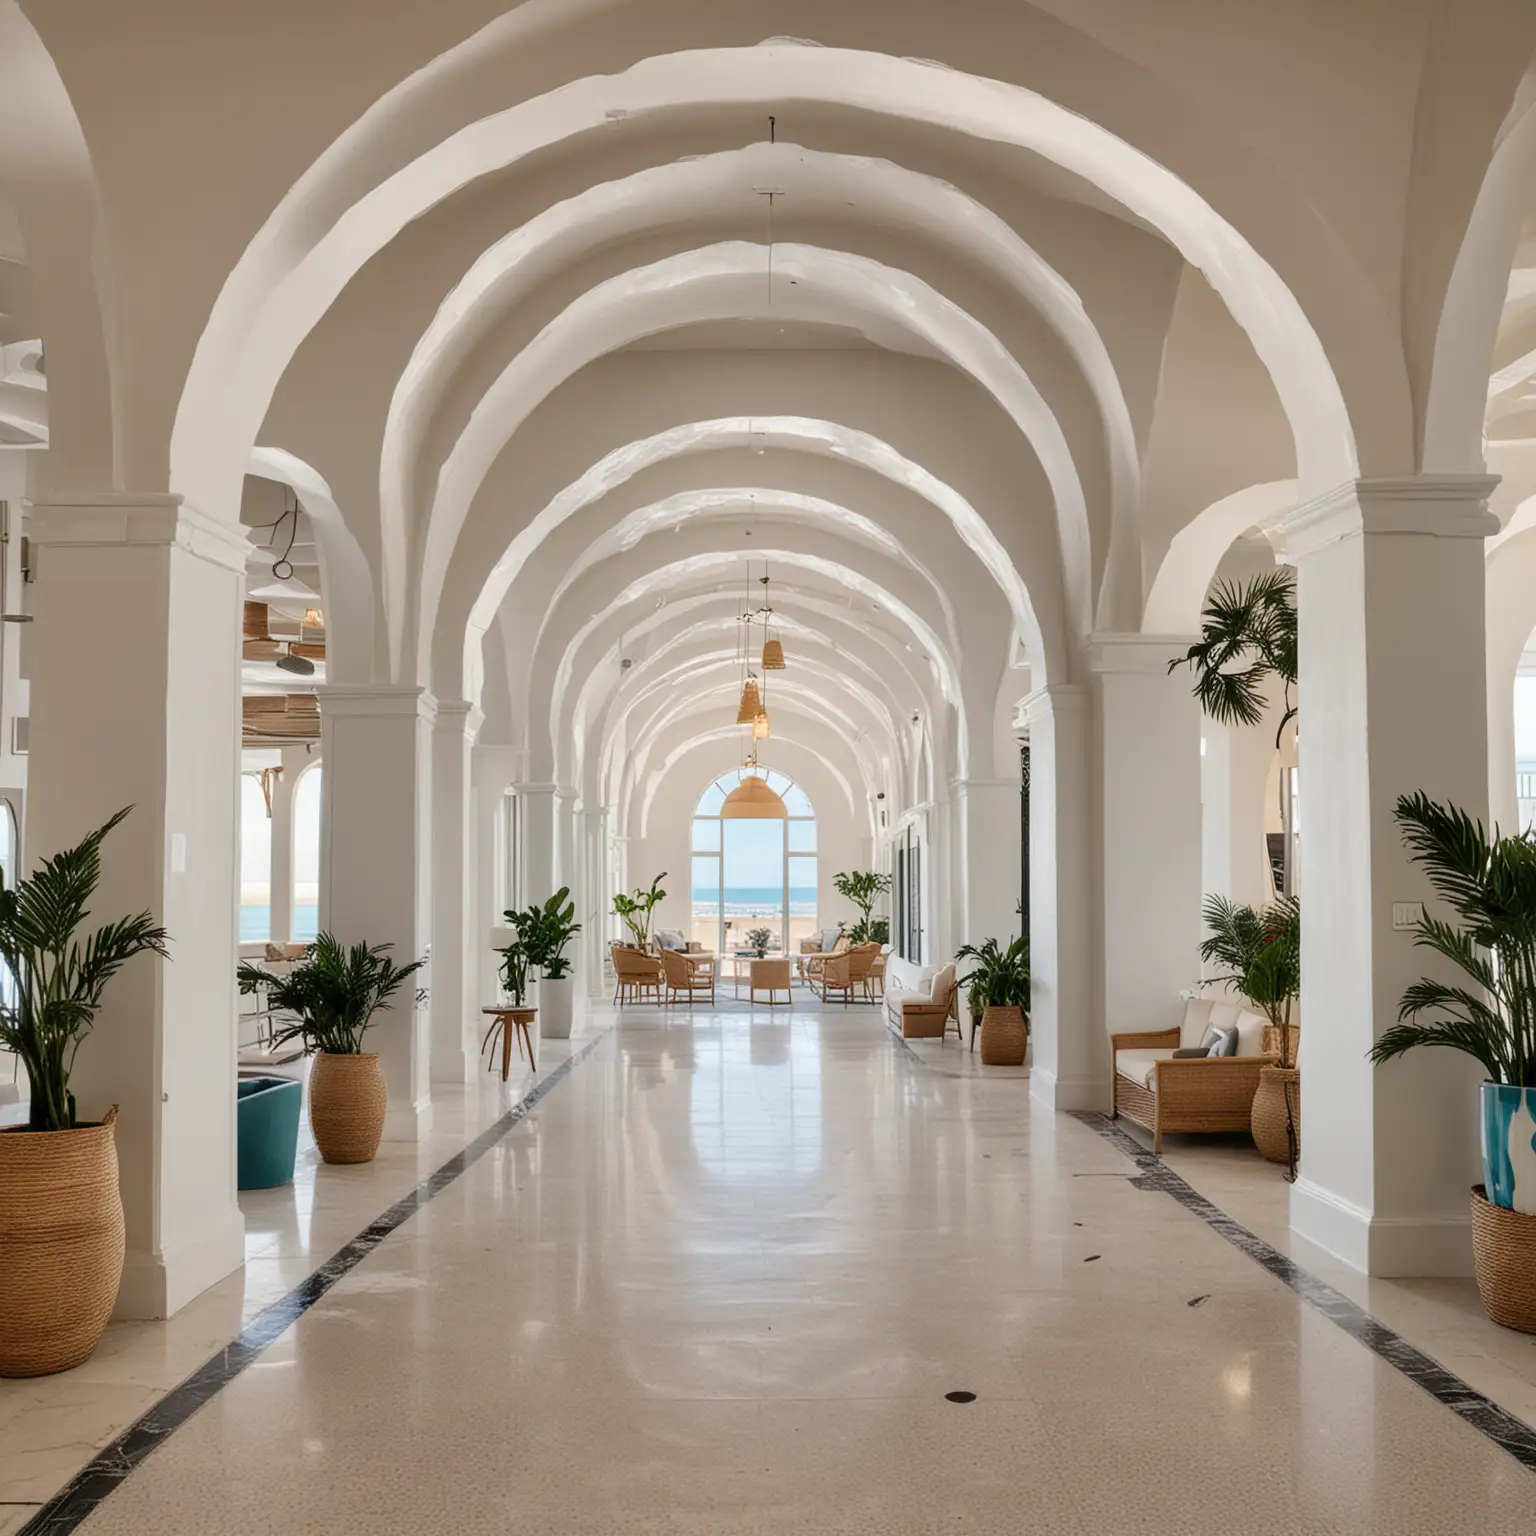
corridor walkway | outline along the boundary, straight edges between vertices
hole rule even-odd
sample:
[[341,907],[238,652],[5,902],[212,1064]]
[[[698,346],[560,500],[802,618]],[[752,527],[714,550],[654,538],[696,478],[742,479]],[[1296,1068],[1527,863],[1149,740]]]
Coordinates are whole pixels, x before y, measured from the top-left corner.
[[627,1012],[550,1084],[528,1115],[396,1228],[110,1494],[80,1528],[94,1536],[197,1533],[754,1532],[1243,1533],[1529,1533],[1536,1474],[1340,1328],[1162,1188],[1137,1188],[1138,1165],[1102,1127],[1031,1111],[1020,1075],[986,1072],[953,1044],[908,1051],[866,1009],[791,1017]]

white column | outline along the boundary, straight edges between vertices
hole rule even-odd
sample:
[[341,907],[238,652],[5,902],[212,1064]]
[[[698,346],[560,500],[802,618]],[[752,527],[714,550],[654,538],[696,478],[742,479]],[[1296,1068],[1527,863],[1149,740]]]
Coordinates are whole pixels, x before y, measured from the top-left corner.
[[956,879],[958,922],[957,943],[979,943],[989,936],[1004,944],[1019,934],[1021,921],[1018,910],[1021,882],[1020,803],[1022,788],[1020,781],[971,778],[952,782],[950,788],[955,811],[951,863]]
[[1088,689],[1075,685],[1054,685],[1036,691],[1021,703],[1016,723],[1028,733],[1031,752],[1030,821],[1030,942],[1032,981],[1032,1096],[1053,1110],[1106,1109],[1109,1101],[1109,1064],[1107,1038],[1093,1006],[1090,868],[1090,717]]
[[[430,695],[413,686],[327,686],[320,688],[323,763],[322,798],[322,901],[330,929],[342,943],[391,944],[393,959],[402,964],[427,954],[431,934],[430,805],[430,734],[436,706]],[[366,1046],[380,1055],[390,1095],[385,1135],[390,1140],[416,1140],[431,1127],[427,1012],[407,985],[368,1031]],[[430,989],[430,967],[417,977]]]
[[580,855],[583,874],[578,893],[578,919],[584,928],[576,943],[579,960],[577,970],[589,995],[598,996],[605,991],[603,969],[605,916],[613,894],[606,889],[608,813],[604,808],[580,812]]
[[473,817],[471,763],[473,745],[484,718],[480,709],[464,701],[439,703],[433,734],[432,796],[432,860],[433,870],[430,1070],[432,1081],[463,1082],[473,1065],[473,1050],[466,1038],[477,1015],[476,943],[470,924],[475,907],[470,850]]
[[1094,771],[1098,817],[1095,871],[1099,894],[1096,969],[1100,1016],[1108,1033],[1163,1029],[1178,1021],[1180,993],[1198,980],[1201,892],[1200,716],[1187,669],[1169,673],[1168,662],[1188,651],[1189,639],[1127,634],[1094,636],[1087,660],[1093,679]]
[[555,890],[555,801],[557,786],[552,783],[525,783],[514,785],[520,804],[522,842],[520,856],[521,903],[525,905],[544,902]]
[[554,858],[550,890],[546,896],[561,886],[575,888],[578,883],[579,864],[577,854],[577,795],[575,789],[559,788],[556,793],[554,806]]
[[299,778],[310,761],[310,755],[302,745],[281,749],[281,770],[274,783],[272,797],[270,891],[271,934],[275,942],[287,942],[293,939],[294,829],[294,802]]
[[116,1315],[128,1318],[165,1318],[244,1261],[244,1224],[235,1200],[236,954],[238,884],[239,604],[247,544],[242,532],[165,496],[83,493],[33,501],[30,532],[38,553],[32,632],[28,852],[31,863],[71,845],[125,805],[135,810],[104,844],[102,884],[90,904],[93,924],[147,910],[170,931],[172,961],[138,957],[109,986],[101,1016],[79,1052],[71,1082],[83,1118],[98,1119],[114,1102],[121,1107],[116,1136],[127,1233],[126,1265]]
[[1498,527],[1485,505],[1495,477],[1447,476],[1357,481],[1299,510],[1285,523],[1288,551],[1297,565],[1300,637],[1303,977],[1300,1014],[1303,1122],[1301,1176],[1291,1195],[1292,1227],[1358,1269],[1380,1275],[1448,1275],[1469,1273],[1468,1193],[1477,1169],[1475,1062],[1445,1051],[1422,1051],[1376,1069],[1365,1053],[1395,1017],[1404,988],[1434,968],[1432,959],[1392,924],[1392,903],[1428,900],[1429,883],[1406,855],[1393,813],[1398,796],[1420,790],[1483,819],[1488,802],[1483,540]]
[[468,925],[475,956],[473,973],[478,979],[477,998],[470,1001],[482,1005],[493,1001],[499,996],[499,966],[490,941],[491,930],[502,925],[504,909],[513,901],[505,879],[508,851],[507,813],[509,806],[507,791],[515,779],[520,753],[511,746],[478,744],[472,753],[472,769],[476,805],[475,856],[477,906]]

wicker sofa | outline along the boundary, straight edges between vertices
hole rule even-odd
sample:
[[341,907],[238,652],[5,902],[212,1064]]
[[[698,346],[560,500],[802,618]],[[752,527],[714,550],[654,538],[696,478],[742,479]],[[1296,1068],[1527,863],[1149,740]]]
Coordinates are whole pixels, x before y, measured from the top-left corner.
[[889,1026],[904,1038],[944,1038],[949,1022],[954,1021],[957,1034],[960,1028],[958,1020],[956,970],[954,964],[947,964],[926,980],[910,980],[910,988],[900,987],[886,991],[883,1001]]
[[[1111,1035],[1113,1115],[1132,1120],[1153,1133],[1154,1151],[1161,1152],[1163,1134],[1248,1131],[1261,1068],[1279,1058],[1264,1049],[1268,1020],[1232,1001],[1199,997],[1188,1000],[1182,1024],[1160,1031],[1115,1034]],[[1175,1050],[1197,1048],[1212,1025],[1235,1024],[1238,1029],[1238,1054],[1224,1057],[1174,1057]]]

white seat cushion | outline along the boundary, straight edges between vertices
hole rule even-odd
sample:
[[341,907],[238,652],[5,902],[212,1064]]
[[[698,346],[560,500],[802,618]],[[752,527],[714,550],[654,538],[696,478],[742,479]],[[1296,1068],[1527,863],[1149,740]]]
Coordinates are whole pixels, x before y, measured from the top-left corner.
[[1174,1056],[1173,1048],[1161,1048],[1142,1050],[1119,1050],[1115,1056],[1116,1073],[1150,1090],[1154,1087],[1155,1066],[1158,1062],[1172,1060]]
[[1180,1026],[1180,1048],[1195,1048],[1203,1043],[1211,1021],[1211,1015],[1216,1003],[1214,999],[1194,997],[1187,1000],[1183,1019]]
[[1238,1038],[1236,1055],[1242,1057],[1263,1055],[1264,1032],[1270,1022],[1264,1015],[1253,1011],[1243,1010],[1237,1017]]

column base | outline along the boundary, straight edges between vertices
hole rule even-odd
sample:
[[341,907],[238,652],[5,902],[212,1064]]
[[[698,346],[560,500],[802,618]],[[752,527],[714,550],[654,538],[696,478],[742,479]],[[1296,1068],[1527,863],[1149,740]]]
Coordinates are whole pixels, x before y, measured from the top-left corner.
[[1467,1278],[1473,1274],[1469,1210],[1440,1216],[1379,1217],[1306,1179],[1299,1179],[1290,1194],[1290,1225],[1293,1231],[1361,1273],[1384,1278],[1403,1277]]
[[456,1051],[433,1047],[430,1078],[433,1083],[462,1086],[471,1080],[473,1074],[468,1051],[462,1047]]
[[171,1317],[209,1287],[243,1267],[245,1259],[245,1220],[237,1208],[232,1208],[227,1216],[193,1242],[170,1254],[128,1253],[113,1318],[120,1321],[158,1320]]
[[424,1098],[413,1104],[397,1105],[392,1102],[387,1110],[382,1140],[394,1142],[417,1142],[424,1139],[431,1132],[433,1120],[433,1108],[430,1098]]
[[1030,1076],[1030,1097],[1055,1112],[1069,1112],[1078,1111],[1106,1113],[1110,1109],[1105,1081],[1098,1077],[1080,1076],[1058,1076],[1038,1066],[1032,1066]]

